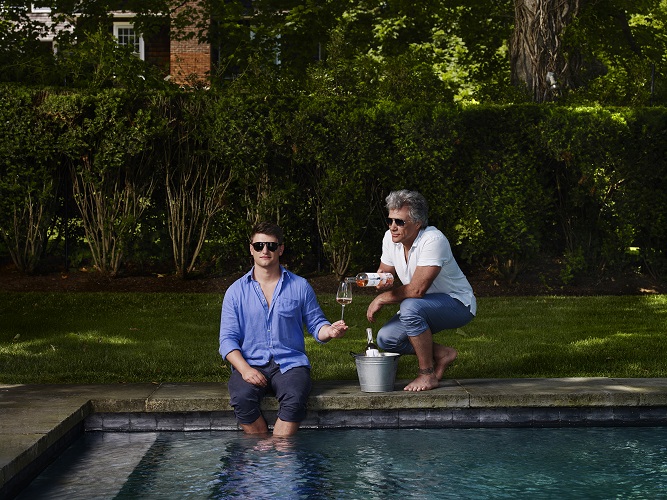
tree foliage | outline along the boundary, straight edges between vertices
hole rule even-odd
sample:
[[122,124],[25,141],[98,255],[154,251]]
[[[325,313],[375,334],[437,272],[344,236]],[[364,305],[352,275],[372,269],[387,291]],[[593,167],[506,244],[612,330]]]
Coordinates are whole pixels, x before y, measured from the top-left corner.
[[[55,0],[37,4],[51,7],[53,15],[36,20],[28,16],[29,1],[3,2],[0,26],[0,79],[52,87],[30,98],[6,97],[24,110],[4,109],[6,141],[2,146],[3,215],[15,212],[14,196],[28,206],[39,197],[44,208],[21,214],[22,234],[44,234],[56,185],[48,183],[63,156],[71,163],[70,181],[96,266],[112,275],[118,271],[130,244],[145,227],[141,218],[150,209],[152,229],[171,242],[176,272],[185,277],[202,259],[246,251],[248,227],[261,218],[279,221],[292,244],[285,256],[294,266],[321,267],[322,258],[341,277],[349,268],[377,261],[377,241],[383,230],[383,196],[397,186],[422,190],[432,204],[432,222],[445,230],[466,262],[490,265],[508,279],[514,279],[535,254],[546,251],[565,256],[568,280],[579,270],[598,270],[624,263],[626,246],[638,246],[643,265],[656,271],[664,259],[664,197],[664,149],[664,115],[657,105],[665,104],[666,0],[433,0],[417,4],[403,0],[214,1],[128,0],[124,2]],[[147,36],[169,24],[172,37],[196,39],[214,45],[218,63],[209,88],[173,86],[112,39],[110,10],[123,7],[136,13],[135,26]],[[40,51],[39,35],[54,35],[59,52]],[[546,71],[554,72],[558,87],[546,89]],[[43,94],[44,104],[31,108],[31,99]],[[532,106],[530,100],[556,102]],[[639,106],[656,105],[654,114]],[[41,245],[29,245],[36,257]]]
[[[0,63],[3,79],[71,85],[74,80],[96,85],[118,65],[129,70],[131,54],[115,53],[102,64],[94,62],[99,53],[80,51],[88,37],[100,37],[100,32],[110,36],[111,10],[120,8],[136,13],[135,26],[145,37],[156,33],[168,22],[172,38],[193,38],[212,45],[217,58],[213,81],[221,84],[257,71],[274,74],[294,93],[326,88],[337,95],[390,99],[415,98],[446,101],[505,102],[554,100],[614,104],[655,104],[667,101],[665,60],[667,4],[664,0],[465,0],[433,0],[417,3],[400,0],[331,0],[285,1],[265,0],[221,2],[217,1],[143,0],[74,2],[70,0],[50,0],[38,4],[51,7],[53,14],[47,23],[28,18],[29,1],[22,0],[3,7],[0,29]],[[59,46],[58,55],[40,49],[39,36],[54,36]],[[149,71],[136,57],[131,72],[149,79]],[[553,72],[559,88],[553,90],[546,80],[547,72]],[[129,83],[133,78],[120,69],[113,78]]]

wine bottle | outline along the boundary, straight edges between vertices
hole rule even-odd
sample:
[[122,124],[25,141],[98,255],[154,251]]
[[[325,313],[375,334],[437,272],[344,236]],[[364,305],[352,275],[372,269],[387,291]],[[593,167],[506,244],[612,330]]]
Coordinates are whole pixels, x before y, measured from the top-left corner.
[[362,287],[366,287],[382,285],[386,284],[392,285],[394,281],[394,277],[392,273],[360,273],[355,277],[349,277],[344,279],[348,282],[354,282],[357,286]]
[[375,357],[379,356],[378,346],[374,343],[373,338],[373,333],[371,328],[367,328],[367,339],[366,356],[371,357]]

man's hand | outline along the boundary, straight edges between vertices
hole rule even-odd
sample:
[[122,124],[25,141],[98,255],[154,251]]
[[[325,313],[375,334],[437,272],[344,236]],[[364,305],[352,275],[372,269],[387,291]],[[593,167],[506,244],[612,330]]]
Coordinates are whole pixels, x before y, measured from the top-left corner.
[[268,382],[265,376],[255,368],[248,364],[239,350],[234,350],[227,354],[226,358],[241,375],[244,381],[259,387],[265,387]]
[[369,305],[367,312],[367,318],[371,323],[375,322],[375,314],[381,310],[384,305],[381,298],[381,295],[378,295]]
[[261,372],[254,368],[248,365],[248,369],[241,372],[243,380],[249,383],[259,387],[265,387],[267,384],[267,380],[265,376]]
[[343,320],[340,320],[330,325],[323,326],[318,333],[318,337],[320,341],[325,342],[333,338],[340,338],[344,336],[348,328],[348,327]]
[[[375,322],[375,315],[381,310],[383,306],[390,304],[399,304],[407,298],[421,298],[430,287],[434,280],[440,272],[441,267],[437,266],[417,266],[414,273],[411,281],[407,284],[395,287],[380,294],[371,302],[367,310],[367,319],[371,322]],[[381,267],[381,272],[388,272],[386,269]]]
[[394,286],[394,282],[396,278],[396,271],[394,266],[388,266],[384,263],[380,263],[377,273],[388,273],[392,275],[392,279],[391,283],[388,281],[382,282],[377,285],[376,288],[379,291],[385,291],[392,288]]

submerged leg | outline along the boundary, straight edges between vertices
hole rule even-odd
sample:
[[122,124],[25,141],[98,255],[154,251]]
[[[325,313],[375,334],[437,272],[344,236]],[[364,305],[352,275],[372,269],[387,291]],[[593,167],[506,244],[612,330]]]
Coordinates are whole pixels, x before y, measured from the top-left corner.
[[238,423],[246,434],[257,435],[267,435],[269,432],[267,424],[262,415],[256,420],[250,424]]
[[282,420],[278,418],[275,423],[273,431],[273,436],[278,437],[285,437],[294,435],[298,430],[301,422],[287,422]]

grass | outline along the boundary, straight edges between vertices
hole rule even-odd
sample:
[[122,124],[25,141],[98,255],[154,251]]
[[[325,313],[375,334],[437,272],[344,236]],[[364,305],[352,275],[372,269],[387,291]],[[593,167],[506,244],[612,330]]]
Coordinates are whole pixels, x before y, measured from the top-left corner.
[[[0,383],[100,383],[226,381],[230,370],[217,353],[221,294],[65,293],[5,293],[0,293]],[[459,357],[445,375],[451,378],[589,377],[667,377],[667,343],[664,338],[667,324],[667,295],[648,296],[546,297],[479,298],[478,317],[465,328],[436,334],[436,340],[459,349]],[[308,335],[306,339],[314,380],[357,379],[356,370],[350,351],[359,352],[365,347],[366,309],[371,296],[357,296],[344,313],[350,329],[345,338],[320,346]],[[341,310],[332,295],[320,295],[319,300],[328,318],[337,320]],[[402,356],[399,365],[398,379],[413,377],[417,368],[414,356]],[[386,307],[372,328],[376,331],[397,310]]]

